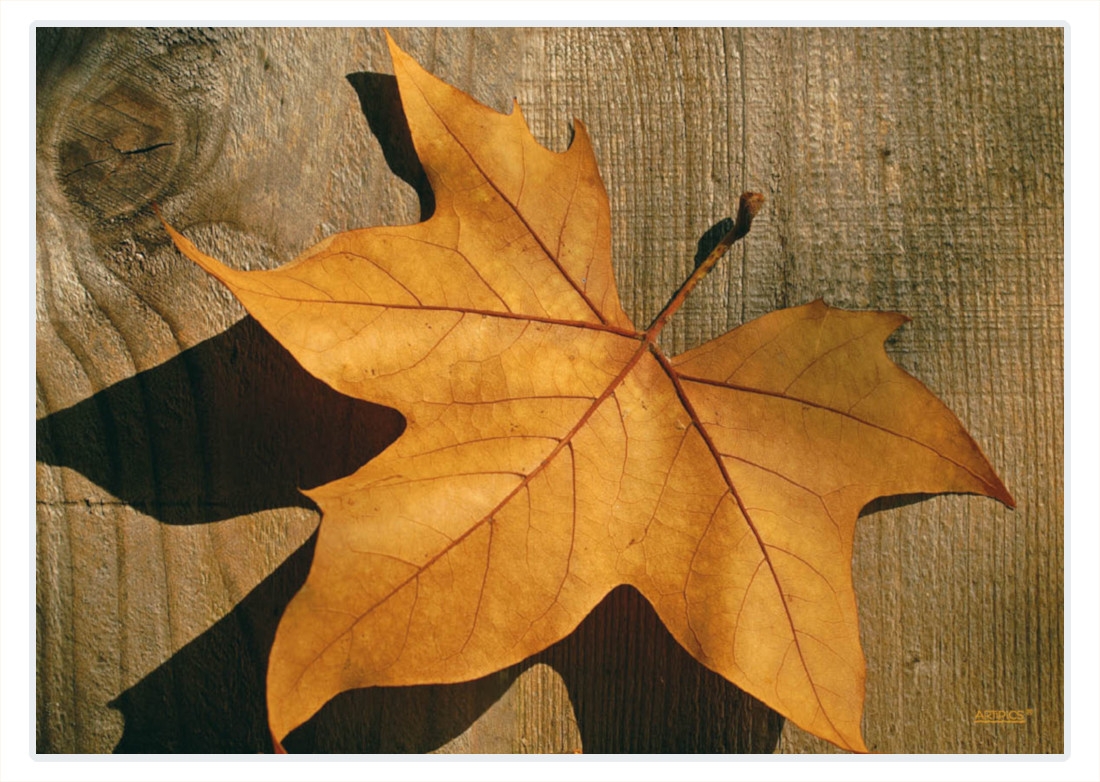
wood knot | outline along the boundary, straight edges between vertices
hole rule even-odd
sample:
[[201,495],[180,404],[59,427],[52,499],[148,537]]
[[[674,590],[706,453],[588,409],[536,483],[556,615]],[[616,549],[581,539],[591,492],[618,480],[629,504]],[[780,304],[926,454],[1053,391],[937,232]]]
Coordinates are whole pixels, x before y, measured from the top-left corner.
[[92,210],[98,219],[106,221],[130,215],[158,197],[178,167],[183,146],[179,125],[171,109],[150,91],[134,84],[116,83],[98,95],[85,92],[76,96],[65,119],[58,141],[58,179],[66,195],[73,201]]

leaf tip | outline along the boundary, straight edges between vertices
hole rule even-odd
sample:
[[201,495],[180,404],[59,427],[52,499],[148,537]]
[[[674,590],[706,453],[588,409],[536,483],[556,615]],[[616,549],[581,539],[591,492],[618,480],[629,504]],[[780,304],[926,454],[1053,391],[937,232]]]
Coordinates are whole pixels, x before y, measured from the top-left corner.
[[591,139],[588,133],[586,124],[579,119],[574,117],[572,125],[573,134],[566,152],[573,152],[574,149],[582,151],[582,154],[592,154],[592,148]]
[[158,203],[154,201],[155,202],[151,202],[151,207],[154,214],[171,237],[175,240],[177,233],[166,220],[161,211]]
[[274,732],[271,732],[271,736],[273,747],[274,754],[288,754],[286,750],[281,743],[281,741],[275,736]]
[[893,317],[889,334],[892,333],[902,326],[912,322],[914,318],[904,313],[895,312],[890,313]]
[[200,251],[197,246],[169,224],[161,214],[158,206],[153,204],[154,212],[160,220],[169,237],[179,252],[202,268],[209,274],[228,286],[236,294],[237,290],[231,283],[231,279],[236,275],[233,271],[216,259]]
[[398,44],[390,33],[388,29],[383,29],[391,59],[395,66],[400,61],[404,62],[412,59]]
[[997,500],[1011,510],[1015,510],[1017,506],[1016,500],[998,476],[996,479],[997,483],[990,495],[992,498]]
[[513,96],[512,101],[512,107],[509,116],[516,116],[520,121],[529,134],[530,133],[530,129],[523,112],[517,97]]

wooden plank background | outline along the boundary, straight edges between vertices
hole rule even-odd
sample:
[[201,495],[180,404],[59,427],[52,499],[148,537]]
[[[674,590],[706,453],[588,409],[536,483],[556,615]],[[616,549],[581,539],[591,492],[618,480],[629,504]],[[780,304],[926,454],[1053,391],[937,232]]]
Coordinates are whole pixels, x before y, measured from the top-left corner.
[[[729,255],[664,331],[664,348],[677,353],[765,312],[822,297],[835,306],[903,311],[915,318],[888,342],[892,356],[939,395],[967,425],[1019,502],[1014,512],[984,498],[956,496],[876,503],[859,523],[854,566],[869,673],[864,735],[875,752],[1056,753],[1063,751],[1063,39],[1062,29],[394,29],[397,41],[433,72],[501,111],[517,96],[537,139],[557,150],[567,146],[573,116],[589,127],[612,204],[615,267],[625,308],[637,322],[647,322],[691,269],[699,242],[749,188],[770,199],[746,243]],[[174,251],[150,212],[152,202],[209,252],[243,268],[277,267],[325,236],[354,227],[412,222],[432,203],[407,142],[380,29],[39,30],[37,36],[37,748],[39,752],[270,752],[263,703],[264,668],[278,616],[307,573],[318,514],[296,490],[346,475],[400,434],[403,420],[391,411],[341,397],[305,374],[219,286]],[[524,664],[467,685],[358,691],[338,698],[287,742],[296,751],[589,752],[826,752],[831,750],[694,662],[674,643],[637,593],[617,589],[569,638]],[[977,725],[974,714],[983,709],[1026,709],[1025,725]]]

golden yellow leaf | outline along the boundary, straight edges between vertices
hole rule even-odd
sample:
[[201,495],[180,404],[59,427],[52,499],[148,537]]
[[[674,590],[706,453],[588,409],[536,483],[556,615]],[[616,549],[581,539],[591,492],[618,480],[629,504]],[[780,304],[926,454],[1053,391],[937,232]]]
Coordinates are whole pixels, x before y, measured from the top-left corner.
[[269,719],[277,743],[342,690],[471,680],[518,662],[567,636],[613,587],[629,583],[648,599],[672,634],[694,657],[807,730],[848,750],[866,751],[860,729],[865,679],[851,572],[854,525],[861,507],[878,496],[918,492],[971,492],[1014,501],[959,421],[927,389],[888,360],[882,341],[907,318],[898,314],[842,311],[818,302],[769,314],[677,357],[664,357],[655,342],[665,323],[728,245],[746,232],[761,198],[746,194],[735,228],[646,330],[637,329],[620,306],[612,272],[609,204],[583,124],[566,153],[551,153],[533,140],[519,110],[498,115],[425,71],[389,40],[407,123],[435,195],[435,214],[415,226],[356,230],[333,236],[278,270],[240,273],[202,253],[170,228],[180,250],[224,283],[305,368],[344,394],[395,407],[407,417],[407,432],[390,448],[353,474],[308,493],[324,513],[312,570],[280,621],[267,672]]

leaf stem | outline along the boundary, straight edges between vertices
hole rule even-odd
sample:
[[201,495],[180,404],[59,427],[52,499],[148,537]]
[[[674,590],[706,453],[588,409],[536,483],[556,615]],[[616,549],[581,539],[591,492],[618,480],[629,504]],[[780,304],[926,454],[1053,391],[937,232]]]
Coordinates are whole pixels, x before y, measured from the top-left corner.
[[743,192],[740,197],[737,216],[733,227],[718,243],[706,258],[696,268],[653,321],[644,334],[646,341],[652,343],[670,318],[680,307],[694,288],[710,271],[734,243],[748,234],[752,221],[765,199],[762,194],[751,192]]

